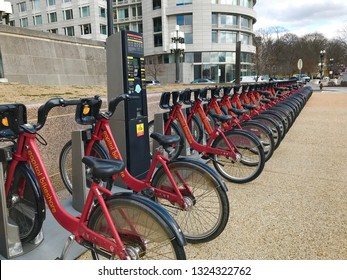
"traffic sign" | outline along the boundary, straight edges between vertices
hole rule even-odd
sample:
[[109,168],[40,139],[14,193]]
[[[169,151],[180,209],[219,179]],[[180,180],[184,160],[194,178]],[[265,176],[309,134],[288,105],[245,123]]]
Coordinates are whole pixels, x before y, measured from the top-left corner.
[[298,70],[301,70],[303,66],[303,62],[302,59],[299,59],[297,64]]

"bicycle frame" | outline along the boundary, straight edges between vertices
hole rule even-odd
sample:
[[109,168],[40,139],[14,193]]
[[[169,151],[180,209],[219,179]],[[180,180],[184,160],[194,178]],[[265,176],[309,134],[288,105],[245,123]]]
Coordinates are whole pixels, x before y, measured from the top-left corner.
[[[54,217],[60,225],[75,236],[75,240],[81,244],[86,241],[106,249],[109,252],[116,254],[122,259],[129,259],[124,245],[120,238],[116,228],[112,221],[111,217],[104,200],[104,195],[109,196],[113,193],[93,182],[89,192],[81,215],[76,217],[70,214],[64,209],[60,203],[48,174],[43,163],[36,140],[36,133],[23,132],[19,136],[17,144],[17,148],[13,155],[13,159],[9,167],[5,184],[6,196],[8,196],[15,170],[19,162],[30,163],[49,209]],[[94,199],[96,198],[106,219],[112,235],[113,241],[95,232],[87,227],[89,215],[94,206]],[[23,190],[19,192],[24,193]]]
[[[184,183],[184,178],[179,177],[183,183],[184,189],[179,189],[167,165],[169,159],[165,157],[158,151],[157,151],[152,161],[149,171],[144,180],[139,180],[131,175],[126,168],[119,173],[121,180],[129,187],[136,192],[140,192],[146,188],[154,190],[155,196],[161,198],[165,199],[173,203],[179,204],[183,209],[187,209],[188,206],[183,197],[189,195],[193,195],[188,185]],[[104,141],[106,145],[110,155],[114,159],[122,160],[122,158],[109,125],[109,119],[105,117],[100,117],[96,124],[90,140],[86,148],[85,154],[90,156],[94,142]],[[151,184],[151,179],[158,164],[163,166],[172,186],[171,192],[167,191],[163,189],[153,188]],[[117,178],[118,174],[116,174],[113,179]],[[174,194],[172,191],[173,188]]]
[[[237,153],[239,153],[237,148],[227,139],[222,129],[217,124],[213,130],[209,123],[204,111],[201,107],[197,108],[197,111],[206,129],[210,136],[206,145],[201,144],[196,141],[190,131],[188,124],[182,111],[182,106],[180,103],[176,103],[173,107],[169,117],[165,123],[164,130],[166,134],[170,128],[170,123],[174,121],[174,120],[178,120],[184,134],[190,146],[195,150],[201,153],[208,154],[215,154],[220,155],[231,158],[236,161],[238,160]],[[226,143],[228,149],[221,149],[212,147],[212,142],[220,135]]]

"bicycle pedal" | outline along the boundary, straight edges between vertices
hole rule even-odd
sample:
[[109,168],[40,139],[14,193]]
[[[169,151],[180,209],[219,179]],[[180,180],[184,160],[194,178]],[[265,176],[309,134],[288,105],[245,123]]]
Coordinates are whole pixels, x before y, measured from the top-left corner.
[[141,193],[148,198],[153,198],[154,196],[154,189],[152,188],[146,188],[142,190]]

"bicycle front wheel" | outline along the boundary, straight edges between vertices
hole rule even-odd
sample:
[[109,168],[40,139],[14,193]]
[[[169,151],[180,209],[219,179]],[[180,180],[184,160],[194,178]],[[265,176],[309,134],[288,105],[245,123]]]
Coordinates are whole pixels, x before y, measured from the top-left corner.
[[[59,169],[62,180],[67,190],[72,194],[73,187],[72,182],[72,142],[70,139],[64,146],[60,154],[59,161]],[[95,157],[100,158],[109,159],[110,157],[107,151],[101,144],[96,142],[93,146],[92,149],[91,155]],[[89,171],[86,167],[86,174],[87,184],[88,188],[91,185],[92,181],[89,174]]]
[[22,163],[19,163],[16,168],[7,199],[7,202],[9,217],[18,226],[20,239],[23,244],[34,239],[38,235],[41,230],[43,222],[45,218],[45,203],[40,189],[32,171],[29,167]]
[[[157,202],[166,209],[180,226],[188,242],[193,243],[199,243],[211,241],[220,235],[224,229],[228,221],[229,215],[229,203],[227,195],[221,186],[222,182],[216,178],[217,174],[213,171],[214,175],[210,172],[208,168],[204,168],[193,161],[182,160],[168,162],[168,167],[175,183],[183,195],[185,200],[188,205],[188,209],[182,209],[179,205],[172,203],[166,199],[156,198]],[[173,194],[173,188],[168,175],[162,165],[155,174],[152,183],[153,187],[164,190]],[[189,188],[190,192],[185,194],[186,188]]]
[[[167,223],[157,211],[152,207],[137,200],[116,195],[106,201],[108,210],[119,235],[126,248],[127,252],[132,259],[157,260],[181,259],[186,259],[184,248],[180,243],[178,238]],[[88,223],[88,227],[106,237],[112,238],[107,222],[101,208],[97,206],[92,213]],[[117,259],[118,257],[107,251],[102,247],[94,245],[94,250],[91,251],[93,259],[99,260],[104,259]]]
[[267,161],[272,157],[275,147],[274,137],[272,131],[266,126],[259,122],[253,121],[244,121],[246,122],[241,122],[241,126],[244,130],[248,131],[256,136],[260,141],[262,143],[265,155],[265,160]]
[[[215,154],[213,156],[213,164],[218,173],[230,182],[239,183],[244,183],[249,182],[257,178],[261,173],[265,164],[265,157],[263,148],[261,143],[257,138],[246,131],[235,129],[236,130],[226,131],[224,133],[229,143],[237,148],[240,158],[238,161],[227,157]],[[221,135],[212,143],[212,147],[227,150],[228,148],[227,144]]]

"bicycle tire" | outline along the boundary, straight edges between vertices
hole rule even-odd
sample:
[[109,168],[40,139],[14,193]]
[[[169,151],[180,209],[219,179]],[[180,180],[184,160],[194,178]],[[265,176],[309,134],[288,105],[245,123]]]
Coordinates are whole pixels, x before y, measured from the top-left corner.
[[32,240],[40,233],[45,216],[45,202],[40,188],[32,169],[23,163],[18,163],[13,178],[7,199],[7,202],[9,217],[18,227],[19,233],[19,237],[22,243],[26,243]]
[[[178,160],[169,162],[168,167],[177,185],[181,190],[188,186],[194,197],[185,196],[184,198],[190,207],[186,210],[169,202],[168,200],[156,198],[157,202],[164,207],[180,226],[186,238],[189,243],[201,243],[210,241],[218,237],[223,231],[228,221],[229,215],[229,201],[225,190],[222,186],[223,183],[214,171],[204,164],[204,167],[192,160],[178,159]],[[172,192],[171,183],[162,165],[154,175],[152,182],[152,186],[159,189],[165,188],[165,191]]]
[[252,133],[259,139],[263,146],[265,157],[265,161],[267,161],[271,158],[273,154],[275,149],[275,145],[274,138],[272,131],[266,126],[263,123],[252,120],[248,121],[242,122],[240,124],[243,130],[250,131],[248,132]]
[[[141,203],[147,198],[134,194],[138,197],[136,199],[130,195],[117,194],[110,197],[106,200],[107,207],[111,217],[125,247],[132,259],[155,259],[159,260],[168,259],[175,259],[182,260],[186,259],[184,248],[179,236],[170,226],[168,221],[159,212],[153,202],[147,199],[146,203]],[[94,231],[99,233],[106,237],[110,236],[105,218],[98,204],[92,212],[87,226]],[[92,254],[93,259],[113,259],[117,257],[101,248],[93,245]],[[135,226],[136,231],[131,227]]]
[[275,148],[276,150],[279,146],[283,138],[281,129],[279,124],[272,118],[263,114],[264,115],[260,114],[258,115],[253,117],[252,119],[260,122],[269,127],[273,134],[273,136],[275,144]]
[[[73,189],[72,182],[72,175],[71,170],[72,172],[72,140],[69,140],[63,147],[60,153],[59,160],[59,170],[61,178],[67,190],[72,194]],[[108,151],[99,143],[97,142],[96,141],[92,148],[92,152],[91,155],[101,158],[108,159],[110,158]],[[89,175],[88,169],[86,169],[87,188],[88,187],[90,187],[92,181]]]
[[[260,175],[264,168],[265,162],[265,157],[263,148],[259,140],[254,136],[245,130],[233,129],[235,130],[225,131],[224,133],[228,140],[234,144],[241,153],[241,160],[237,161],[234,161],[229,158],[215,154],[213,154],[213,165],[219,174],[228,181],[241,184],[249,182],[255,179]],[[227,149],[226,143],[220,134],[212,143],[212,147],[222,149]]]
[[188,126],[192,134],[195,141],[199,143],[202,143],[203,135],[203,129],[201,123],[198,118],[194,115],[191,118],[189,124],[188,122]]

